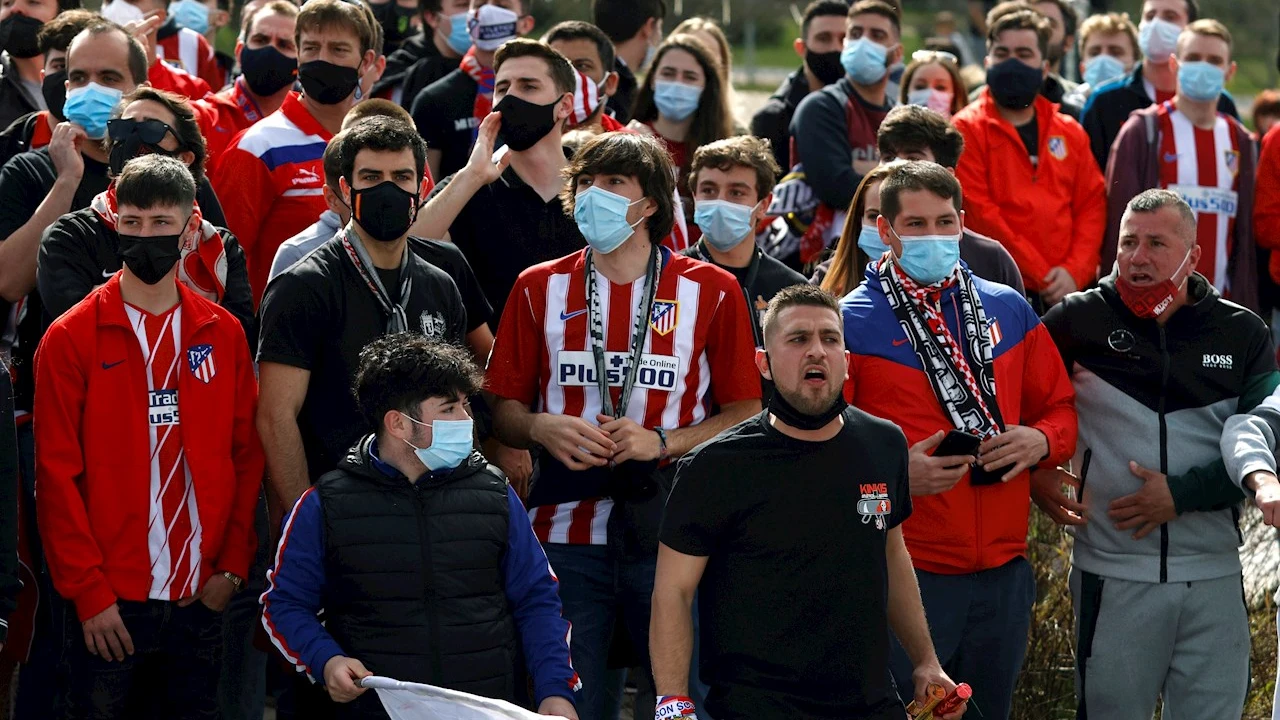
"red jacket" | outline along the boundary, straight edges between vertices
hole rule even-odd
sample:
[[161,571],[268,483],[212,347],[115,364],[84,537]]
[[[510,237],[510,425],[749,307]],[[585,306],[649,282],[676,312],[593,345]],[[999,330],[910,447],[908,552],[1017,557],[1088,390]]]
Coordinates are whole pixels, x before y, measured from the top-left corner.
[[979,99],[959,112],[952,121],[964,138],[964,149],[955,172],[963,188],[966,228],[1000,240],[1010,252],[1021,271],[1027,291],[1044,290],[1044,278],[1056,265],[1066,268],[1081,289],[1097,278],[1100,250],[1106,225],[1106,197],[1103,177],[1091,153],[1088,136],[1076,121],[1058,111],[1058,106],[1039,95],[1035,103],[1038,133],[1038,167],[1033,167],[1027,151],[1015,128],[1001,117],[988,89],[984,89]]
[[239,133],[261,120],[264,116],[253,100],[245,91],[243,78],[238,78],[231,86],[221,92],[209,94],[198,100],[193,100],[191,104],[207,144],[205,174],[212,177],[222,154]]
[[1280,135],[1272,129],[1264,137],[1261,144],[1261,153],[1257,162],[1253,219],[1254,240],[1257,247],[1271,250],[1269,265],[1270,276],[1275,282],[1280,283],[1280,222]]
[[[150,484],[147,385],[141,350],[124,308],[117,274],[53,323],[40,344],[35,361],[36,390],[34,433],[38,444],[36,488],[38,525],[56,591],[74,603],[81,621],[95,616],[118,600],[146,601],[151,584],[148,526]],[[246,578],[256,549],[254,514],[264,469],[264,456],[254,425],[258,387],[242,326],[230,313],[178,284],[182,312],[180,348],[210,344],[217,368],[207,384],[188,371],[180,372],[178,400],[183,446],[196,495],[201,529],[201,586],[212,573],[227,571]]]
[[207,82],[197,76],[189,74],[179,68],[172,67],[161,61],[157,61],[151,65],[148,74],[148,78],[151,85],[157,89],[175,93],[190,100],[201,98],[212,91]]

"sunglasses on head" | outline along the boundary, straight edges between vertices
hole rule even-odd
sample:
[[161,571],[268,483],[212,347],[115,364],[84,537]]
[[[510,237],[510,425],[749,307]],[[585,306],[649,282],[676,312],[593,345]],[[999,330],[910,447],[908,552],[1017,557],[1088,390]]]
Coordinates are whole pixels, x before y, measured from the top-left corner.
[[167,124],[159,120],[152,119],[140,120],[119,118],[108,121],[107,128],[108,136],[115,142],[122,141],[131,136],[136,136],[141,143],[158,148],[166,134],[171,134],[181,144],[180,139],[175,131]]
[[954,54],[946,51],[934,50],[918,50],[913,53],[911,57],[913,62],[930,62],[939,61],[948,62],[954,65],[959,65],[959,60]]

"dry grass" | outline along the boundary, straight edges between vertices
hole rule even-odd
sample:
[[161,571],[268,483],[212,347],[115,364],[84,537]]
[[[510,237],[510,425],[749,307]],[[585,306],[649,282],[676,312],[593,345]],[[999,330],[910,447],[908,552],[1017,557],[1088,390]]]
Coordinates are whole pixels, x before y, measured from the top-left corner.
[[[1067,581],[1070,547],[1068,536],[1034,506],[1029,531],[1028,553],[1037,581],[1037,601],[1034,607],[1027,655],[1021,679],[1014,699],[1012,717],[1016,720],[1070,720],[1075,717],[1074,665],[1075,661],[1074,621]],[[1277,656],[1276,609],[1269,595],[1249,614],[1253,641],[1251,690],[1247,699],[1243,720],[1270,720],[1275,686]],[[1246,514],[1245,521],[1255,520],[1253,514]]]

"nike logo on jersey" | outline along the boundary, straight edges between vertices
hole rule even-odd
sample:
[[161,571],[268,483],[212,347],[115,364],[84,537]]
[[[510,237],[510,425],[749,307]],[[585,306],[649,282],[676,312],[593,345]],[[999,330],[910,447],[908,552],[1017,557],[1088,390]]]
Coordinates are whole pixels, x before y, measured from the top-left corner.
[[899,340],[893,340],[892,343],[893,347],[901,346],[910,342],[909,338],[904,338]]
[[113,363],[102,362],[101,365],[103,370],[108,370],[117,366],[126,361],[123,360],[112,362]]
[[561,311],[559,316],[561,321],[563,322],[586,313],[588,309],[582,309],[570,313],[566,313]]
[[115,271],[103,270],[102,273],[102,277],[105,279],[109,279],[115,275]]

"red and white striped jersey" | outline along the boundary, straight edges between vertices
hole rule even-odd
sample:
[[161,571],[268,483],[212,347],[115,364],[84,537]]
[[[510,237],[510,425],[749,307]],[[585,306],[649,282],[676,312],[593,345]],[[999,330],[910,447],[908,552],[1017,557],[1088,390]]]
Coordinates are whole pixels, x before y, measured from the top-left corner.
[[156,53],[159,60],[166,63],[191,75],[199,77],[209,84],[212,92],[219,92],[227,83],[226,75],[218,63],[214,49],[204,36],[188,28],[178,28],[177,31],[164,37],[158,37],[156,43]]
[[150,456],[150,504],[147,535],[152,577],[148,598],[171,601],[194,595],[199,590],[201,529],[194,488],[184,453],[178,405],[178,387],[183,361],[179,345],[181,318],[180,305],[161,315],[152,315],[127,304],[126,312],[139,342],[146,365],[148,396],[148,425]]
[[1197,217],[1197,243],[1201,250],[1201,258],[1196,268],[1223,294],[1229,296],[1229,273],[1228,260],[1231,256],[1235,222],[1238,206],[1238,178],[1240,151],[1228,118],[1219,112],[1212,130],[1198,128],[1170,102],[1165,102],[1158,113],[1160,137],[1160,186],[1175,191],[1188,202]]
[[[635,387],[626,410],[626,416],[646,428],[673,429],[697,425],[710,415],[714,406],[761,397],[760,378],[753,362],[753,336],[737,280],[716,266],[663,250],[663,266],[650,315]],[[585,276],[585,250],[530,268],[522,273],[512,291],[497,333],[488,368],[487,388],[498,396],[517,400],[540,412],[578,416],[595,425],[602,406],[591,348]],[[601,295],[608,381],[613,402],[618,403],[630,358],[631,329],[644,298],[644,276],[627,285],[615,285],[597,271],[596,286]],[[531,508],[530,517],[540,542],[603,545],[612,500],[599,498]]]

